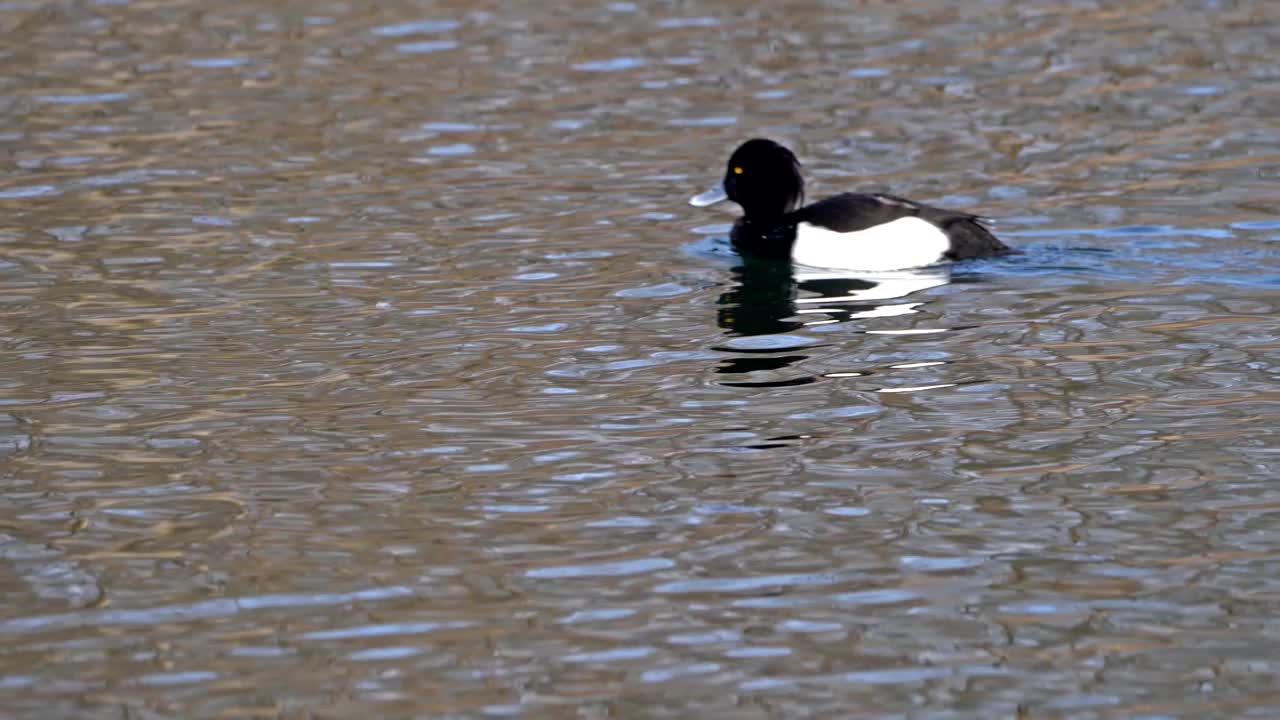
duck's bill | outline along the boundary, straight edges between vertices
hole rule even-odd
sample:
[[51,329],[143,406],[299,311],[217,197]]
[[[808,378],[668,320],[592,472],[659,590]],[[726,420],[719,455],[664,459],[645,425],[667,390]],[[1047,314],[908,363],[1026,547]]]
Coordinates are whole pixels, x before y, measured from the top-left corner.
[[716,186],[703,193],[696,195],[689,200],[689,204],[696,207],[706,207],[728,199],[727,194],[722,184],[717,184]]

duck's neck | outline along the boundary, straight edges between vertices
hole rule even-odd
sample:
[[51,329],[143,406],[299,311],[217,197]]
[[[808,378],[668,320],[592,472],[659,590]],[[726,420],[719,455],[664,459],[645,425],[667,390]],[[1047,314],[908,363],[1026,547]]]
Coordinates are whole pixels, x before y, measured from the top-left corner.
[[782,221],[784,217],[789,211],[786,205],[761,207],[757,205],[749,208],[744,208],[744,212],[743,216],[744,220],[751,223],[770,224],[775,224]]

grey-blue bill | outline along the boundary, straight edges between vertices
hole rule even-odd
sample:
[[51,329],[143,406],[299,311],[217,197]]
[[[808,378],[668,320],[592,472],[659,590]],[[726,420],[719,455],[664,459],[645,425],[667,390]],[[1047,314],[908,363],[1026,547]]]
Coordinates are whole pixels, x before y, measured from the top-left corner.
[[728,199],[727,194],[722,183],[718,183],[717,185],[703,193],[696,195],[689,200],[689,204],[696,207],[706,207]]

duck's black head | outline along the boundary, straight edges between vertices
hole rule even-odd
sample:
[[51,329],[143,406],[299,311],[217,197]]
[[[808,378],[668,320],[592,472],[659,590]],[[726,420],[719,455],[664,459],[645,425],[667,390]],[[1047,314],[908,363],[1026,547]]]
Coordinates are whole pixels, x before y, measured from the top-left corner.
[[714,189],[691,200],[695,205],[707,205],[727,197],[741,206],[746,217],[770,217],[780,215],[796,208],[803,202],[804,184],[797,158],[789,149],[771,140],[758,138],[747,141],[739,146],[730,157],[722,184],[723,195]]

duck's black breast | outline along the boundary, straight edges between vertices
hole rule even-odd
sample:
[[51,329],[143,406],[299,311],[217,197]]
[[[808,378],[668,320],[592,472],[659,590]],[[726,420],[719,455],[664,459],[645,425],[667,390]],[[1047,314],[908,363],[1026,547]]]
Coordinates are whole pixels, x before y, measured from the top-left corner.
[[744,253],[767,259],[785,260],[790,259],[797,232],[798,222],[785,216],[776,219],[764,220],[742,217],[734,224],[730,236],[732,244]]

